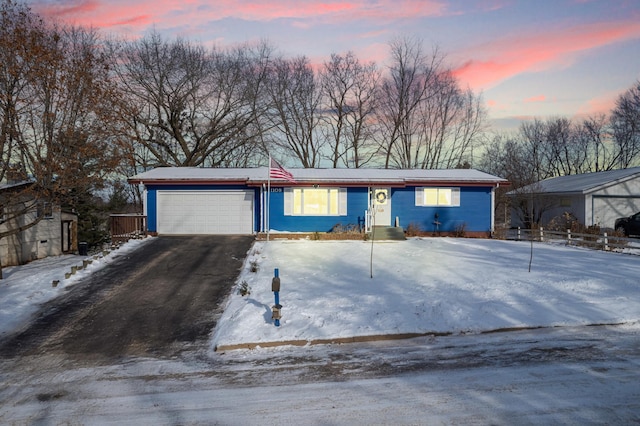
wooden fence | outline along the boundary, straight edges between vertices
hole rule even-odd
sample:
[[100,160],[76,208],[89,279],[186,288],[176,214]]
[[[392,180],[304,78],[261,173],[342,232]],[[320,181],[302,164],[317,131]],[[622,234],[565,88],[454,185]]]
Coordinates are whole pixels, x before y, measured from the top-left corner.
[[561,240],[565,241],[567,245],[574,245],[585,246],[606,251],[613,250],[620,250],[628,248],[635,248],[631,246],[636,244],[636,248],[640,249],[640,239],[628,238],[609,234],[606,232],[599,234],[575,233],[568,229],[566,232],[544,230],[543,228],[535,229],[525,229],[517,228],[509,231],[507,235],[507,239],[515,240],[534,241],[546,241]]
[[110,216],[110,234],[112,243],[116,243],[125,242],[131,239],[137,239],[147,237],[147,217],[143,215],[133,214],[115,214]]

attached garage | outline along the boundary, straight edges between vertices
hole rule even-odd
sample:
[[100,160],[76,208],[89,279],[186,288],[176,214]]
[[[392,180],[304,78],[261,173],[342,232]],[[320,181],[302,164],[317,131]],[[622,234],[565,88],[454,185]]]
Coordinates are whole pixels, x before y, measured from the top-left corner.
[[157,232],[162,235],[226,234],[252,234],[254,219],[254,190],[222,190],[218,191],[174,190],[158,190],[157,195]]

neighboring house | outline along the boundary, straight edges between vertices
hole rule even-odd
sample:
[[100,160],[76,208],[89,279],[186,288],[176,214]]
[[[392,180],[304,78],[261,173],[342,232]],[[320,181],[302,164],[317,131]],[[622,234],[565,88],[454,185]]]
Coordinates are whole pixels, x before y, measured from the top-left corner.
[[268,168],[158,168],[129,178],[130,183],[144,186],[144,213],[148,218],[148,231],[162,235],[181,234],[252,234],[269,230],[287,232],[329,232],[335,225],[354,226],[364,230],[372,226],[415,226],[426,232],[437,230],[447,233],[463,229],[467,235],[490,235],[494,227],[494,191],[498,186],[509,184],[506,180],[473,169],[431,170],[354,169],[290,169],[296,182],[268,179]]
[[[20,265],[33,260],[77,251],[77,214],[63,211],[59,206],[37,201],[25,190],[32,182],[19,182],[17,183],[0,185],[0,233],[10,234],[0,239],[0,257],[2,266]],[[18,232],[11,232],[34,222],[41,218],[35,225]]]
[[[513,200],[512,205],[517,205],[519,201],[526,204],[529,209],[533,208],[540,212],[540,224],[545,225],[554,218],[569,213],[573,215],[579,223],[588,226],[597,225],[604,228],[613,228],[616,219],[627,216],[640,211],[640,167],[566,176],[547,179],[535,184],[507,193]],[[523,226],[522,215],[515,210],[512,215],[512,226]]]

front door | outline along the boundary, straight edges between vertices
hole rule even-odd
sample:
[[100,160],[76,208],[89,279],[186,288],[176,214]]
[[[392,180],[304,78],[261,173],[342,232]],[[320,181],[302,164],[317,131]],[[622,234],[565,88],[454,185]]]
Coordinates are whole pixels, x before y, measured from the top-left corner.
[[67,253],[72,250],[71,231],[72,221],[61,221],[61,238],[62,248],[61,246],[62,253]]
[[373,226],[391,226],[391,192],[390,188],[373,188],[371,192],[372,199],[371,204],[373,208],[373,212],[374,216],[373,221]]

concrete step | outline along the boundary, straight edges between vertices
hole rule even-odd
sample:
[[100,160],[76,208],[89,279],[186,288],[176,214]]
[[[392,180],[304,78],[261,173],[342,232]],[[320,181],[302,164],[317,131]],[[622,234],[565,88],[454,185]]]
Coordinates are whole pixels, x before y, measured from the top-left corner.
[[397,241],[406,240],[404,233],[403,227],[393,227],[379,226],[375,226],[372,231],[368,233],[368,237],[377,240],[393,240]]

